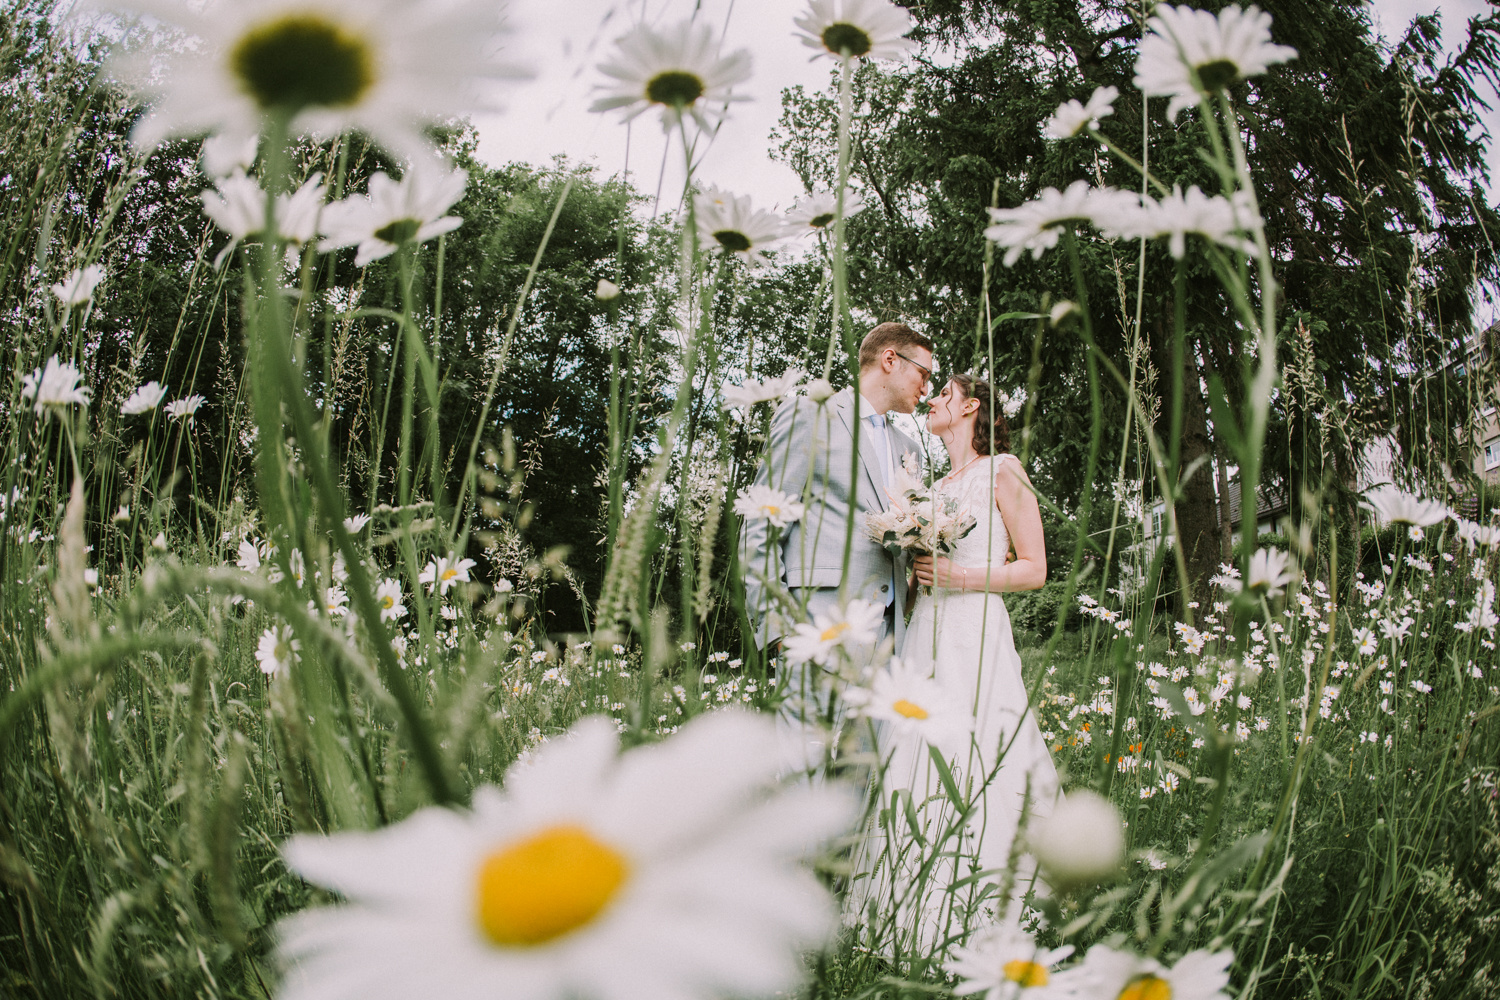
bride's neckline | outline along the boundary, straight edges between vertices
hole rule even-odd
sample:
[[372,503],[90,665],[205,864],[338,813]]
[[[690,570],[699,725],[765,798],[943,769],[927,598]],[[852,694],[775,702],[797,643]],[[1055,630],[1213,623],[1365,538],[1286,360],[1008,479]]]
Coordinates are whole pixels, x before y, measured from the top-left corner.
[[982,459],[988,457],[984,455],[975,455],[970,461],[966,463],[958,469],[951,472],[943,477],[942,482],[951,482],[955,481],[966,472],[971,467],[975,465]]

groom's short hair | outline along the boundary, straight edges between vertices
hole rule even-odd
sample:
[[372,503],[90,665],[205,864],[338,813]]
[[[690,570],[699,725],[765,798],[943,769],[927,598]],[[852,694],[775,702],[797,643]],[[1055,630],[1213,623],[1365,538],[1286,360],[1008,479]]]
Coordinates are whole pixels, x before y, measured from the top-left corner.
[[931,352],[935,349],[931,339],[902,323],[896,322],[886,322],[878,325],[868,332],[862,341],[859,352],[859,366],[861,371],[876,365],[885,350],[894,349],[899,352],[906,348],[921,348]]

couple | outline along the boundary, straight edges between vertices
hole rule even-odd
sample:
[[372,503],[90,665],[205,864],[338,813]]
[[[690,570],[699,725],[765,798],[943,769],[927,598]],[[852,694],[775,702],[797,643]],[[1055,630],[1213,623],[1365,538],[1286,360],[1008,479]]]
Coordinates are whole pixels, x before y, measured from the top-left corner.
[[[748,611],[759,622],[759,642],[775,637],[767,580],[780,582],[809,617],[838,613],[841,599],[863,598],[886,611],[881,638],[891,637],[903,662],[938,681],[972,710],[972,749],[949,760],[977,806],[960,844],[968,864],[931,867],[922,878],[935,889],[899,890],[912,874],[904,845],[872,838],[852,894],[859,907],[879,906],[881,897],[906,913],[883,914],[902,927],[909,948],[955,924],[941,908],[953,905],[936,883],[961,881],[974,870],[1006,869],[1023,810],[1047,811],[1057,794],[1057,775],[1032,713],[1001,592],[1039,588],[1047,575],[1039,506],[1021,462],[1010,454],[1007,427],[990,385],[966,375],[953,376],[932,398],[926,426],[947,448],[952,470],[934,489],[963,503],[978,523],[949,556],[894,557],[866,536],[860,522],[866,511],[886,509],[903,456],[920,454],[919,445],[888,422],[888,413],[913,413],[932,379],[932,341],[901,323],[884,323],[871,330],[860,345],[858,389],[847,389],[820,403],[803,396],[788,400],[777,411],[756,482],[807,499],[803,517],[775,537],[765,521],[746,522],[741,543]],[[884,762],[881,807],[891,806],[893,792],[909,791],[915,809],[942,811],[943,792],[926,746],[906,744],[878,748]],[[789,669],[786,685],[813,695],[794,703],[834,718],[814,663]],[[1002,904],[990,899],[989,907],[1018,919],[1017,892]],[[922,585],[907,625],[907,593],[912,584]],[[803,740],[817,740],[816,728],[808,725]]]

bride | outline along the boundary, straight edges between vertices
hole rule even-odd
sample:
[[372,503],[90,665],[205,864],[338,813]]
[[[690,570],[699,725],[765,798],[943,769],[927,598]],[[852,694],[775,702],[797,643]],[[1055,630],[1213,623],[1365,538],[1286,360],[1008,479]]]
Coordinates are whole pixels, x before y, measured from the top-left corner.
[[881,830],[866,845],[865,882],[852,893],[873,949],[890,955],[933,954],[961,941],[976,926],[994,921],[1017,923],[1036,867],[1018,850],[1013,864],[1012,851],[1023,816],[1049,812],[1058,794],[1058,777],[1032,711],[1002,592],[1040,588],[1047,577],[1044,538],[1038,503],[1020,461],[1009,453],[1008,428],[988,382],[957,374],[932,400],[927,427],[944,442],[953,469],[933,490],[954,498],[978,519],[976,526],[948,556],[921,555],[915,559],[915,582],[922,585],[899,655],[908,668],[935,679],[943,690],[971,708],[973,730],[968,752],[947,756],[954,787],[968,811],[963,823],[925,743],[897,742],[884,769],[879,813]]

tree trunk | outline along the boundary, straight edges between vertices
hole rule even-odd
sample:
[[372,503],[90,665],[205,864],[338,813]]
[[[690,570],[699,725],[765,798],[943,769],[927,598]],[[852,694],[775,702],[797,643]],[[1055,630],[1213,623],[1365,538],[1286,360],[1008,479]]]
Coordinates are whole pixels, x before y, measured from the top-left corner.
[[[1183,405],[1179,475],[1183,476],[1181,494],[1175,502],[1177,524],[1188,576],[1185,588],[1178,593],[1179,611],[1190,601],[1207,602],[1209,595],[1209,581],[1216,571],[1223,549],[1218,503],[1214,482],[1216,457],[1207,422],[1207,409],[1193,340],[1189,338],[1185,346],[1181,372]],[[1152,339],[1158,370],[1171,373],[1173,364],[1170,333]],[[1171,431],[1170,414],[1164,414],[1157,432],[1165,438]]]

